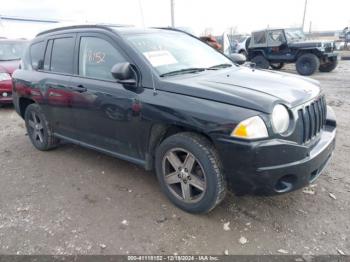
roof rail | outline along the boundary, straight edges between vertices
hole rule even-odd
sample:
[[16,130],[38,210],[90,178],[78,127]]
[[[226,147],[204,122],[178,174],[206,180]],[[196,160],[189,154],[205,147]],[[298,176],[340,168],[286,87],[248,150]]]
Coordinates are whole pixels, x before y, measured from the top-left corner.
[[165,30],[174,31],[184,33],[190,36],[200,40],[198,37],[184,30],[178,28],[172,27],[153,27],[154,29],[158,29]]
[[122,24],[105,23],[97,23],[96,25],[106,26],[111,27],[134,27],[134,25]]
[[82,25],[78,25],[64,26],[55,28],[43,31],[37,34],[36,36],[38,36],[54,32],[59,31],[71,29],[88,28],[94,27],[97,28],[105,29],[110,31],[114,31],[109,27],[126,27],[130,25],[126,25],[108,24],[80,24]]

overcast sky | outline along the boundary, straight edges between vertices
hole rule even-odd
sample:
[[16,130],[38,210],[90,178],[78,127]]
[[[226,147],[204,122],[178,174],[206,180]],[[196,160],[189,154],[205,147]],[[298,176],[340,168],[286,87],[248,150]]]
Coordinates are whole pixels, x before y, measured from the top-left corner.
[[[203,32],[205,28],[211,28],[214,34],[219,34],[231,27],[236,27],[241,32],[251,32],[252,30],[264,28],[267,26],[274,27],[300,26],[303,14],[304,0],[179,0],[175,0],[175,26],[190,27],[195,33],[199,34]],[[94,1],[76,0],[4,0],[0,7],[0,15],[62,20],[73,23],[78,22],[131,24],[138,26],[170,26],[170,0],[100,0]],[[308,0],[308,6],[304,30],[308,30],[311,21],[313,30],[340,30],[350,23],[350,0]],[[13,25],[3,21],[1,27],[4,34],[22,34],[26,37],[34,31],[42,30],[40,26],[31,25],[31,30],[26,30],[24,26]]]

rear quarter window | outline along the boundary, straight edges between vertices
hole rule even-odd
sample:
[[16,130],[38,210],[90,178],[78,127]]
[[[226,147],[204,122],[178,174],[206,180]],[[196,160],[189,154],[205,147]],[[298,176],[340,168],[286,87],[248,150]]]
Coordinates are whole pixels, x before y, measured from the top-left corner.
[[41,65],[42,67],[43,59],[44,59],[45,45],[44,41],[40,41],[42,42],[33,43],[30,48],[31,66],[34,68],[40,68]]
[[254,43],[257,44],[265,44],[266,42],[266,40],[265,31],[261,31],[259,32],[255,32],[254,35]]

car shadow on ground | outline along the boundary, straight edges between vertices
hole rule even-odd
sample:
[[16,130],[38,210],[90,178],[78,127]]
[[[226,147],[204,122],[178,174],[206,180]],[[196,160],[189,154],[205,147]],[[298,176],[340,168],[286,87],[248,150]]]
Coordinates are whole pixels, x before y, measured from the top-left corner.
[[[261,196],[253,195],[237,196],[233,193],[229,191],[223,203],[209,213],[200,216],[207,219],[216,219],[219,217],[225,219],[248,219],[263,223],[270,219],[273,216],[277,215],[282,223],[284,219],[290,220],[294,213],[297,216],[301,214],[307,214],[301,210],[307,201],[303,195],[302,190],[297,191],[278,196]],[[108,173],[111,179],[116,185],[122,181],[123,184],[119,185],[117,189],[127,188],[129,185],[140,186],[137,190],[141,195],[150,192],[156,193],[160,205],[165,205],[172,206],[171,211],[178,210],[182,215],[193,216],[175,207],[167,200],[166,196],[162,193],[154,171],[146,171],[141,167],[123,160],[117,159],[101,153],[72,144],[63,142],[60,147],[55,150],[59,155],[64,154],[69,155],[72,160],[74,156],[76,161],[84,161],[89,168],[94,168],[97,158],[98,166],[103,167],[101,172]],[[143,181],[142,185],[135,185],[134,182],[141,179]]]

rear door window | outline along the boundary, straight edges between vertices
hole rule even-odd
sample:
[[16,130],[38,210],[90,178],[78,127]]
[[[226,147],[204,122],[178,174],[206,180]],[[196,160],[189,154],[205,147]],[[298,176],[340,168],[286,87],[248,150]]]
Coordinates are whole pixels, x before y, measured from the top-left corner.
[[32,67],[37,69],[41,69],[43,62],[45,49],[45,45],[44,41],[40,41],[42,42],[33,43],[30,48],[30,52],[31,62]]
[[58,38],[53,40],[53,43],[51,55],[51,62],[50,71],[61,73],[69,74],[73,74],[73,59],[74,53],[75,39],[72,37],[66,37],[62,38]]

